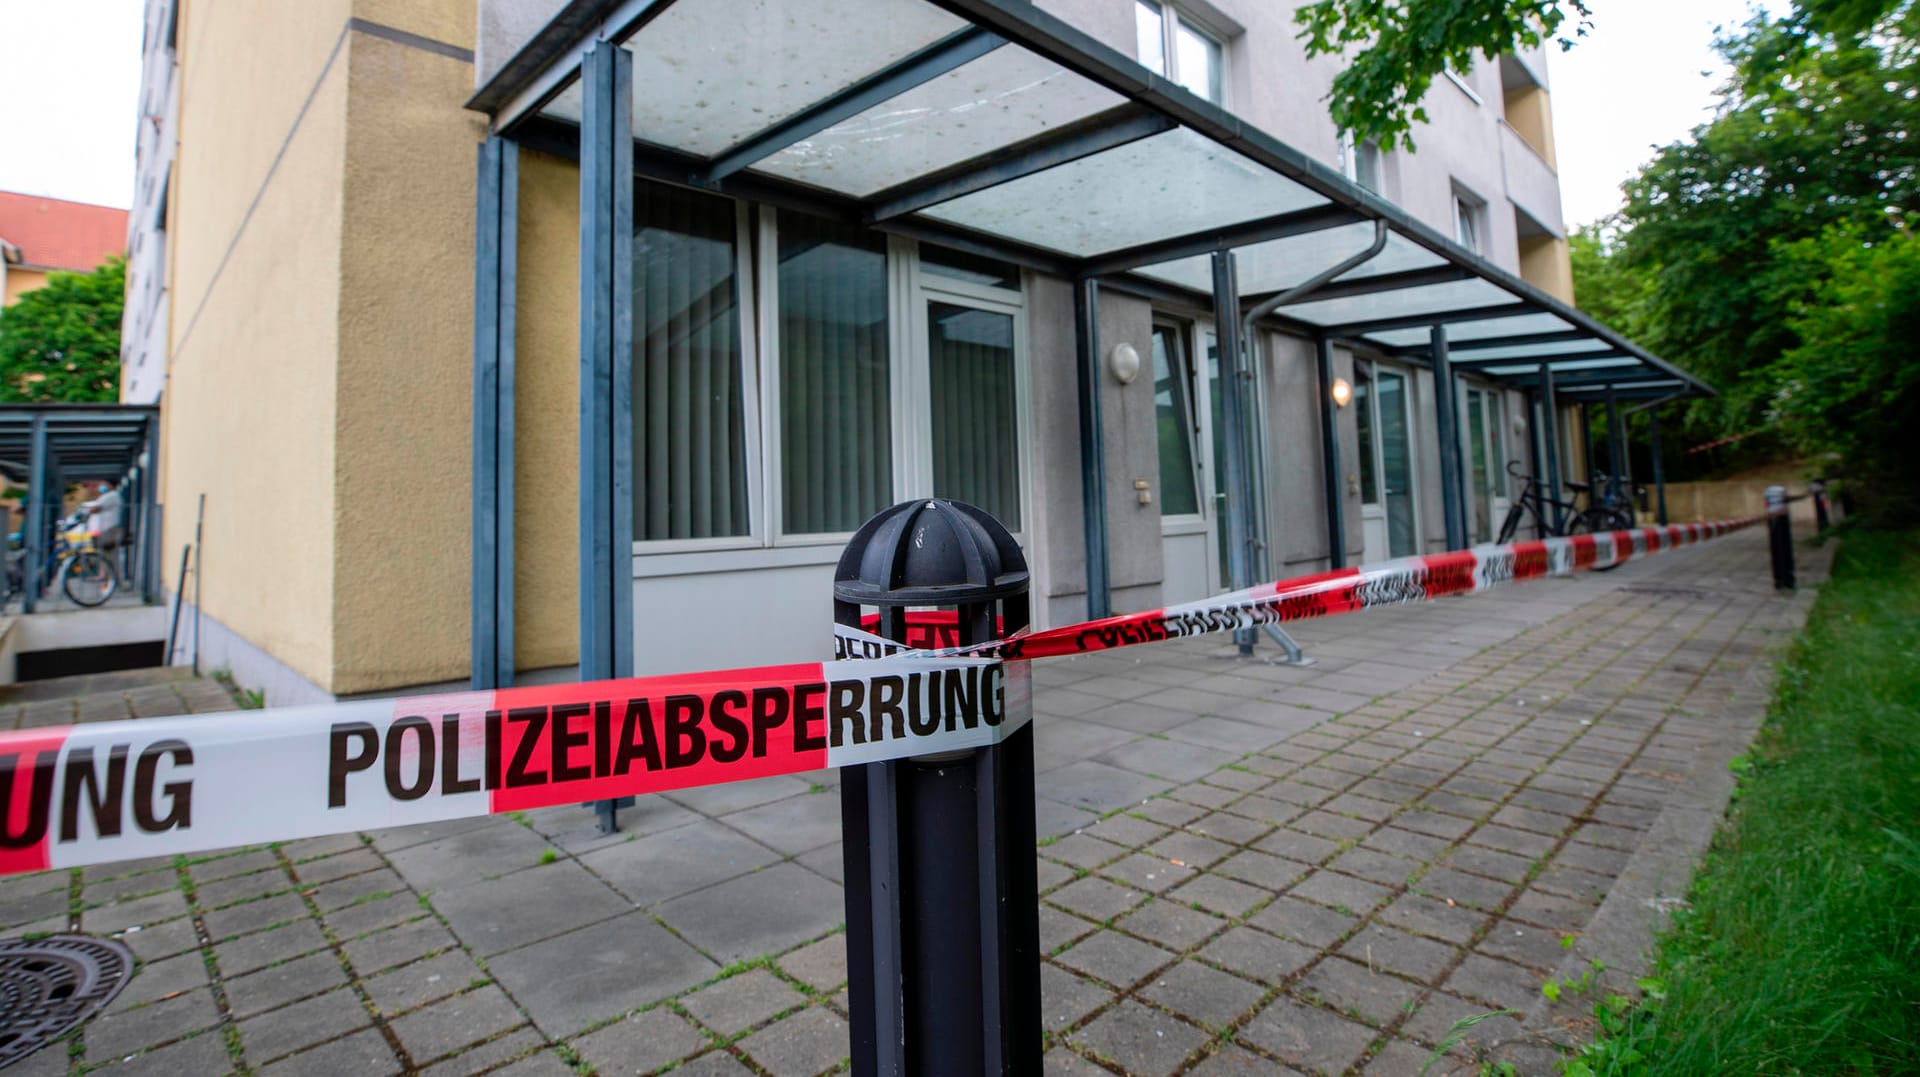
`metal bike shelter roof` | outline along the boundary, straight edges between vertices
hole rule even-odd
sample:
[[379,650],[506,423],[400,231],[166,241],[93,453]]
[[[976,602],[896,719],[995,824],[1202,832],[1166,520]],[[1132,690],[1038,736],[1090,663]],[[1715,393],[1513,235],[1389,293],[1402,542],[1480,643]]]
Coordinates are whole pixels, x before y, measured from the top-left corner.
[[15,481],[29,483],[36,427],[44,429],[45,449],[63,481],[117,481],[124,477],[148,448],[149,427],[157,415],[157,408],[149,406],[102,404],[0,404],[0,471]]
[[1000,257],[1072,278],[1096,277],[1134,292],[1199,299],[1210,292],[1209,254],[1235,250],[1240,291],[1248,305],[1294,287],[1369,246],[1378,221],[1389,230],[1378,256],[1277,310],[1275,317],[1290,332],[1353,341],[1417,362],[1425,361],[1433,325],[1444,325],[1454,368],[1520,387],[1537,383],[1543,363],[1553,370],[1558,395],[1578,400],[1612,387],[1622,397],[1711,395],[1711,388],[1588,316],[1485,260],[1367,189],[1053,16],[1019,0],[572,0],[475,94],[468,106],[491,114],[494,130],[534,144],[564,142],[581,117],[580,58],[592,41],[610,40],[633,54],[632,111],[639,174],[821,214]]

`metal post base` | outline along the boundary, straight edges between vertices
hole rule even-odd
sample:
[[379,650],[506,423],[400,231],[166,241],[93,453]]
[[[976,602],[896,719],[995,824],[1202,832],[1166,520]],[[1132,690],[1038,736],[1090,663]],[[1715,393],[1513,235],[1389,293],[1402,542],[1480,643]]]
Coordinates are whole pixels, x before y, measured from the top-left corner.
[[1316,659],[1305,654],[1302,648],[1281,626],[1267,623],[1264,627],[1269,636],[1281,647],[1286,656],[1281,664],[1297,666],[1309,666],[1316,663]]

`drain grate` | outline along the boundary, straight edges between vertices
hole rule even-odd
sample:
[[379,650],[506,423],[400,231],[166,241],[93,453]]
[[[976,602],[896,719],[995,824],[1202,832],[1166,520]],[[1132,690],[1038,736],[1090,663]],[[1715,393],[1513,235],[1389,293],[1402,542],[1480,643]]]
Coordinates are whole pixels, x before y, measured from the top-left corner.
[[1675,586],[1668,586],[1649,584],[1637,584],[1620,587],[1618,590],[1626,593],[1665,597],[1674,597],[1698,600],[1703,600],[1715,597],[1712,593],[1701,589]]
[[82,935],[56,935],[34,940],[17,939],[0,942],[0,1069],[20,1060],[74,1027],[113,999],[132,976],[135,961],[130,950],[114,940]]

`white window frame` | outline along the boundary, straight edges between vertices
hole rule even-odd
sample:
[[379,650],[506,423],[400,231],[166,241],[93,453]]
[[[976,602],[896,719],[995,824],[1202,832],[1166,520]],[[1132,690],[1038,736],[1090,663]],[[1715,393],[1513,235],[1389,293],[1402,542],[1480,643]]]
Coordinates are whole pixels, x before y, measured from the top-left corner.
[[[1462,186],[1455,184],[1450,192],[1454,219],[1453,238],[1456,243],[1475,254],[1486,255],[1487,225],[1486,202]],[[1461,236],[1463,231],[1470,234],[1465,237]]]
[[1444,68],[1442,74],[1451,82],[1477,106],[1484,106],[1484,98],[1476,91],[1458,74],[1450,68]]
[[[1340,137],[1341,171],[1347,178],[1365,189],[1384,196],[1385,178],[1385,155],[1375,140],[1356,140],[1350,132],[1343,132]],[[1376,183],[1370,186],[1360,176],[1360,162],[1363,156],[1371,156]]]
[[[1178,72],[1179,30],[1183,27],[1214,45],[1218,55],[1218,96],[1198,95],[1224,108],[1228,107],[1228,37],[1167,0],[1135,0],[1136,42],[1138,37],[1139,8],[1144,5],[1158,10],[1161,23],[1161,45],[1165,71],[1155,72],[1176,85],[1182,85]],[[1136,57],[1144,66],[1146,58]]]

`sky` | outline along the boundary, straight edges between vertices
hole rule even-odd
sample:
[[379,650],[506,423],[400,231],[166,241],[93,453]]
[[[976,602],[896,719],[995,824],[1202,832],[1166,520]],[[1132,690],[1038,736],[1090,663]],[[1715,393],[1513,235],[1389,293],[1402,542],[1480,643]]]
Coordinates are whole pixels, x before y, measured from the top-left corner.
[[[125,208],[131,202],[141,37],[142,0],[0,0],[0,150],[0,188]],[[1591,0],[1595,13],[1591,33],[1569,52],[1552,51],[1548,62],[1564,208],[1569,225],[1587,224],[1619,208],[1619,185],[1651,156],[1651,147],[1672,142],[1709,117],[1715,91],[1726,73],[1710,46],[1715,26],[1737,24],[1748,15],[1748,0]]]

